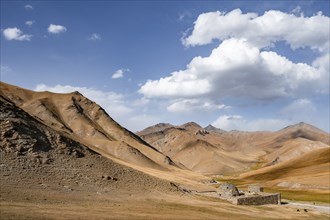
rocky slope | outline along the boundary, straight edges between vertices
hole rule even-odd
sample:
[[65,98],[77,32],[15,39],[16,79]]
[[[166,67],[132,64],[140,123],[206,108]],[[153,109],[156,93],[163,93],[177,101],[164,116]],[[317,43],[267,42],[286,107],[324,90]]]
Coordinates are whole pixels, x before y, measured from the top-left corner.
[[133,164],[144,167],[148,167],[158,169],[166,169],[171,160],[146,143],[134,134],[122,127],[111,118],[100,106],[83,96],[78,92],[67,94],[58,94],[47,92],[35,92],[7,84],[1,82],[1,90],[0,94],[2,98],[8,100],[43,124],[70,137],[78,142],[83,143],[90,148],[102,154]]
[[109,191],[114,190],[118,193],[122,192],[143,193],[152,191],[169,192],[177,190],[167,181],[161,180],[115,162],[102,156],[84,145],[69,137],[65,132],[57,131],[45,125],[38,120],[19,108],[13,103],[0,95],[0,126],[1,130],[0,135],[0,152],[1,164],[0,168],[1,182],[1,195],[13,195],[12,199],[17,196],[22,197],[14,192],[18,192],[25,193],[24,189],[34,190],[35,194],[46,189],[65,191],[81,190],[95,193],[98,191]]

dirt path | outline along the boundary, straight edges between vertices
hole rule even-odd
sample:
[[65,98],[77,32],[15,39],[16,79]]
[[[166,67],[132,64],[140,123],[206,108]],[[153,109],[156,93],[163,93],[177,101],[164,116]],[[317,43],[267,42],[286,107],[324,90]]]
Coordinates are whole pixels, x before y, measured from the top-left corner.
[[318,205],[307,203],[288,201],[290,200],[284,202],[287,202],[286,206],[289,206],[297,208],[302,212],[307,212],[305,211],[306,209],[308,213],[308,209],[312,209],[317,210],[324,213],[329,214],[330,214],[330,204],[326,205]]

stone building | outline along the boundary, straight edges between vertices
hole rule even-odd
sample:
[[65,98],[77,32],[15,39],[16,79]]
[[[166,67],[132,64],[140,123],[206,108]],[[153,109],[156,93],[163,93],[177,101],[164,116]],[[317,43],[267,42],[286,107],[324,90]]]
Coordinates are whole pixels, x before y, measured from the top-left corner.
[[236,186],[232,184],[228,183],[224,183],[219,186],[218,191],[220,196],[230,197],[239,196],[239,192]]
[[248,191],[249,193],[253,193],[257,194],[263,192],[264,191],[263,187],[262,187],[259,185],[249,185],[248,187]]
[[281,194],[279,193],[268,193],[264,192],[264,188],[259,185],[252,185],[248,186],[248,190],[246,191],[242,191],[240,192],[235,185],[228,183],[222,183],[218,188],[216,192],[219,197],[226,200],[238,205],[259,205],[272,204],[276,204],[280,205],[281,203]]

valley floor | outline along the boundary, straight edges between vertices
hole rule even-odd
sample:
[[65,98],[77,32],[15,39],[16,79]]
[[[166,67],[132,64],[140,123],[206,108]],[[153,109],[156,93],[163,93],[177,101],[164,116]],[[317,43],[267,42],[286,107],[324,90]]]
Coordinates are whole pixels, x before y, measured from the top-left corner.
[[301,209],[297,212],[297,207],[288,205],[242,206],[233,205],[222,200],[192,195],[191,194],[174,192],[165,194],[161,192],[137,193],[131,192],[113,191],[73,190],[62,191],[44,188],[24,189],[13,186],[4,186],[1,187],[0,210],[0,219],[108,219],[329,219],[329,214],[313,209],[308,209],[308,213]]

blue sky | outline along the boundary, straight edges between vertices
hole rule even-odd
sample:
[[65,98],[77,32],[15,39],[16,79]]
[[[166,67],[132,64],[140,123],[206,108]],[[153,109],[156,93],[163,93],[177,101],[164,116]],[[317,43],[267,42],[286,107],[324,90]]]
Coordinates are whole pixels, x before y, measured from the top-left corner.
[[329,1],[68,1],[1,1],[1,81],[13,84],[34,90],[48,90],[56,92],[67,92],[78,90],[104,107],[114,119],[129,129],[136,131],[159,122],[167,122],[178,125],[192,120],[204,126],[211,124],[227,130],[276,130],[288,125],[304,121],[329,132]]

